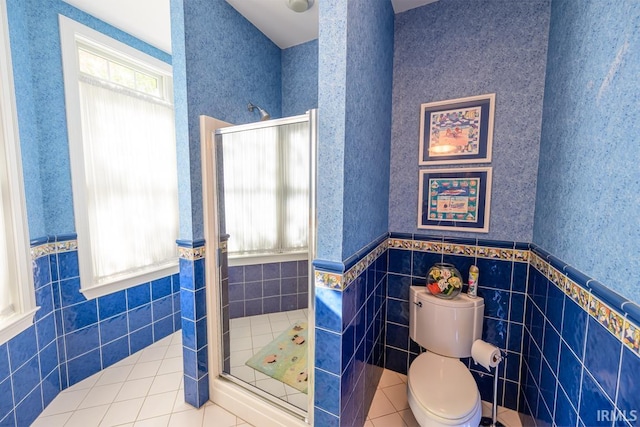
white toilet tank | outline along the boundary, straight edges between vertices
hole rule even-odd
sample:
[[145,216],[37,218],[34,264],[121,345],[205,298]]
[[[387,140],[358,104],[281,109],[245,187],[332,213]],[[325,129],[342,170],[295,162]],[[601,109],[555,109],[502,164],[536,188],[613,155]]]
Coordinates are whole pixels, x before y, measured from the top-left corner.
[[471,353],[471,347],[474,341],[481,338],[482,334],[484,309],[484,301],[482,297],[471,298],[462,293],[450,300],[439,298],[431,294],[425,286],[410,286],[410,318],[409,323],[411,339],[428,350],[443,356],[456,358],[469,357]]

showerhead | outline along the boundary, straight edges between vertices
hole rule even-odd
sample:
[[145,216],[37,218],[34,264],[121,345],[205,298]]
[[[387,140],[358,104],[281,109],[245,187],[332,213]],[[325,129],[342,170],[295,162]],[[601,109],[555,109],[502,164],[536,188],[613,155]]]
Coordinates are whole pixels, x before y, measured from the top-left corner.
[[259,111],[260,115],[260,121],[270,120],[270,115],[268,112],[261,108],[249,102],[247,106],[248,110],[248,111],[253,112],[255,108]]

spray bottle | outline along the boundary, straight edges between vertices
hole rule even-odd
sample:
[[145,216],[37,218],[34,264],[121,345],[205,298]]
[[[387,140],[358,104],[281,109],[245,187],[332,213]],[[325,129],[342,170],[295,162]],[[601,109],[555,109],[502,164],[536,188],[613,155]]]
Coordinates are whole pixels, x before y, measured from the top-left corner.
[[476,265],[472,265],[469,270],[468,289],[467,293],[469,297],[473,298],[477,298],[477,290],[479,274],[479,270]]

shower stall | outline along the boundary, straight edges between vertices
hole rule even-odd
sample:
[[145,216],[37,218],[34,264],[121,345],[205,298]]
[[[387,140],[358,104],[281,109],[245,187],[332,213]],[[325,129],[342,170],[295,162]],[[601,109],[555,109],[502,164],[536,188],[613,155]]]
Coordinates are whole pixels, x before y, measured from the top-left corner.
[[209,322],[210,355],[209,374],[213,385],[211,395],[214,401],[222,389],[234,391],[235,395],[253,399],[303,422],[309,423],[313,410],[313,283],[311,263],[315,255],[315,207],[316,111],[312,110],[302,115],[234,126],[209,118],[201,119],[205,149],[203,155],[207,254],[208,312],[213,313]]

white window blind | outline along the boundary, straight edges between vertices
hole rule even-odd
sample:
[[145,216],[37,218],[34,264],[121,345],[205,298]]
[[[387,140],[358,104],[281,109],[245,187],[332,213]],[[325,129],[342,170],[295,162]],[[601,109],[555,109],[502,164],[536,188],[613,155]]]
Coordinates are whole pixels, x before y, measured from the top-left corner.
[[226,231],[229,235],[228,250],[230,255],[261,255],[295,253],[308,250],[309,195],[309,122],[303,122],[236,132],[221,135],[223,143],[224,200]]
[[80,82],[80,91],[84,154],[86,176],[87,204],[94,274],[98,284],[124,274],[134,273],[140,269],[174,261],[176,256],[175,241],[177,237],[177,187],[175,145],[172,108],[90,83]]
[[74,201],[82,290],[90,298],[177,272],[176,240],[178,235],[178,213],[177,168],[173,106],[171,100],[171,74],[169,66],[65,18],[60,16],[67,102]]

